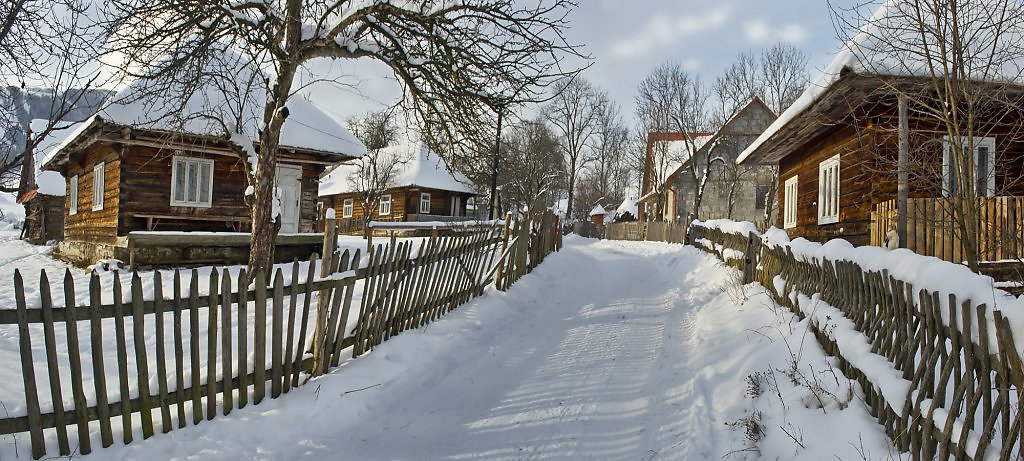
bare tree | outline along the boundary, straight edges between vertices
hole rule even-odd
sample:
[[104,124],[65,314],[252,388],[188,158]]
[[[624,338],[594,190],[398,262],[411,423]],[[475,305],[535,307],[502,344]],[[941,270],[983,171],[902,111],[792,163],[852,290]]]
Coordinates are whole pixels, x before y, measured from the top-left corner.
[[[791,45],[778,43],[756,56],[749,52],[738,53],[736,60],[715,82],[713,90],[724,111],[717,116],[721,123],[756,96],[760,98],[776,115],[780,114],[793,103],[805,89],[809,81],[807,66],[808,58],[803,52]],[[736,199],[737,189],[742,182],[764,174],[768,185],[763,218],[768,225],[773,224],[778,178],[777,167],[738,165],[728,162],[724,167],[723,185],[724,192],[728,197],[730,214]],[[735,145],[731,147],[741,150],[747,145]],[[748,145],[752,139],[744,141]]]
[[580,196],[587,195],[585,203],[590,206],[600,201],[605,206],[622,202],[622,195],[629,182],[624,166],[626,160],[623,155],[627,147],[629,132],[622,120],[620,107],[603,90],[597,93],[597,113],[594,132],[591,140],[590,147],[594,155],[594,161],[583,181],[588,184],[588,193]]
[[638,117],[645,126],[656,127],[654,131],[671,131],[680,135],[683,149],[669,150],[666,143],[649,143],[650,157],[654,167],[648,167],[652,175],[651,190],[659,195],[657,215],[661,215],[666,186],[665,181],[675,166],[686,164],[686,173],[694,179],[693,202],[692,214],[698,213],[712,162],[711,156],[703,160],[686,162],[702,145],[708,130],[712,127],[711,117],[707,108],[709,93],[701,81],[684,70],[677,62],[666,62],[657,67],[641,82],[635,99]]
[[559,189],[563,186],[565,174],[564,159],[559,141],[552,129],[542,117],[532,120],[525,120],[515,125],[505,139],[505,167],[502,171],[501,180],[501,188],[503,199],[510,202],[511,207],[518,210],[525,207],[532,211],[543,210],[552,205]]
[[367,155],[356,162],[354,170],[346,179],[352,190],[357,191],[359,203],[363,212],[362,219],[363,228],[368,230],[368,224],[376,215],[382,196],[395,186],[396,176],[407,166],[411,159],[411,153],[385,149],[397,141],[399,129],[393,120],[393,115],[388,111],[378,111],[367,114],[363,117],[349,120],[347,128],[367,146]]
[[[1021,89],[1019,83],[1024,75],[1020,57],[1024,55],[1024,7],[1013,0],[913,0],[905,2],[869,2],[866,6],[876,6],[875,14],[864,17],[865,5],[851,10],[832,9],[837,30],[850,44],[852,70],[875,77],[880,88],[877,94],[900,100],[900,106],[908,107],[899,124],[906,127],[905,119],[910,118],[923,129],[916,129],[906,148],[907,152],[894,162],[886,156],[879,158],[880,162],[895,166],[898,173],[900,221],[904,221],[907,213],[906,198],[910,184],[921,184],[936,192],[934,184],[942,184],[941,192],[950,199],[942,201],[952,219],[952,228],[964,247],[963,259],[976,271],[980,257],[979,242],[980,196],[993,195],[1019,184],[1019,179],[1007,174],[1000,183],[995,181],[996,165],[1010,160],[1003,152],[979,151],[981,139],[999,134],[1003,143],[1021,142]],[[897,106],[890,100],[888,108]]]
[[559,66],[565,56],[582,57],[564,37],[568,15],[576,4],[570,0],[538,1],[527,5],[479,0],[452,2],[393,3],[334,0],[311,2],[292,0],[228,3],[212,0],[181,2],[155,2],[148,0],[111,0],[119,33],[109,45],[129,74],[157,79],[173,74],[186,75],[213,50],[232,49],[268,72],[255,163],[246,165],[247,182],[255,190],[250,202],[252,237],[249,265],[251,273],[270,270],[276,236],[272,208],[275,168],[281,129],[288,114],[288,101],[300,88],[296,78],[303,66],[316,59],[369,59],[388,65],[404,90],[402,105],[416,121],[428,144],[452,149],[447,156],[472,155],[460,149],[464,140],[478,136],[477,128],[495,102],[495,95],[516,94],[524,100],[544,93],[547,84],[570,73]]
[[595,132],[600,113],[597,89],[589,81],[577,76],[555,85],[553,100],[544,108],[544,113],[559,139],[566,171],[567,204],[566,213],[566,220],[574,220],[573,209],[574,196],[577,180],[584,168],[595,159],[588,145]]

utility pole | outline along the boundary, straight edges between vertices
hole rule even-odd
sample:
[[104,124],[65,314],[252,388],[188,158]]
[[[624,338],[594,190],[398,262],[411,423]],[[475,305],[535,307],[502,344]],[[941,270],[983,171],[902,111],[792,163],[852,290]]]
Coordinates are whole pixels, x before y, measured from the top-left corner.
[[497,115],[497,125],[496,142],[492,168],[492,172],[489,204],[488,213],[488,219],[492,219],[495,215],[497,196],[497,188],[499,164],[502,127],[503,116],[505,108],[504,104],[496,107]]
[[908,183],[909,141],[909,127],[907,101],[906,96],[901,94],[898,98],[898,157],[897,174],[898,178],[897,193],[897,232],[899,247],[906,248],[907,242],[908,201],[909,191]]

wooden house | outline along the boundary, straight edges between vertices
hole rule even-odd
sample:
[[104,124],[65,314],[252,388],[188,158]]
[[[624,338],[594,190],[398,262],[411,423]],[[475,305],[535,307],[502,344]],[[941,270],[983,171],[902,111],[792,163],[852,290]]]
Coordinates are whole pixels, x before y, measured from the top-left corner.
[[[961,251],[948,207],[957,191],[980,198],[979,229],[989,234],[978,236],[984,247],[987,239],[1021,233],[1019,198],[1024,192],[1021,177],[1024,141],[1021,136],[1024,86],[986,81],[963,81],[979,94],[989,92],[1000,101],[976,112],[973,136],[961,138],[966,150],[972,150],[975,184],[968,189],[959,189],[951,172],[951,145],[946,125],[923,105],[936,101],[932,79],[905,68],[887,69],[873,60],[889,65],[894,61],[852,48],[865,41],[855,37],[807,90],[738,157],[739,164],[777,164],[779,171],[777,184],[780,204],[777,220],[792,238],[801,237],[820,242],[840,237],[856,245],[882,245],[886,235],[895,228],[895,202],[897,197],[899,140],[901,130],[908,139],[906,171],[909,200],[907,240],[900,244],[919,253],[961,262]],[[1019,258],[993,242],[982,249],[981,259]],[[903,125],[900,121],[899,99],[909,102]]]
[[[674,199],[666,208],[672,217],[665,221],[679,221],[694,218],[703,220],[716,219],[730,219],[743,221],[760,222],[764,220],[765,208],[773,208],[770,191],[774,181],[772,165],[736,165],[736,157],[748,146],[778,117],[760,98],[755,96],[731,115],[694,155],[688,157],[666,180],[666,188],[670,191],[668,195]],[[694,214],[698,177],[706,171],[707,177],[698,214]]]
[[[23,234],[25,240],[33,244],[41,244],[62,240],[64,233],[64,206],[66,191],[65,179],[58,173],[53,171],[40,171],[40,165],[45,159],[45,153],[50,151],[55,145],[63,141],[68,134],[75,129],[75,125],[65,129],[54,130],[37,144],[32,156],[23,162],[17,202],[25,207],[25,218]],[[32,133],[44,130],[46,121],[41,120],[32,120]]]
[[666,187],[666,179],[709,140],[713,134],[709,132],[684,133],[680,132],[652,132],[647,135],[645,160],[642,175],[641,192],[637,202],[637,219],[641,221],[672,221],[676,218],[675,205],[677,201],[674,190]]
[[[360,174],[360,167],[356,163],[340,165],[326,175],[320,182],[319,194],[325,208],[333,208],[343,232],[357,233],[363,231],[363,223],[367,213],[372,214],[371,221],[406,222],[452,221],[467,220],[467,203],[476,193],[470,181],[460,173],[450,171],[445,161],[423,144],[416,142],[408,142],[383,148],[376,154],[379,165],[396,161],[396,170],[387,188],[369,210],[364,209],[360,184],[366,183],[357,179]],[[362,160],[368,163],[369,158]]]
[[[197,262],[244,261],[248,250],[247,234],[232,240],[242,254],[226,254],[224,248],[215,248],[206,257],[183,236],[198,236],[197,232],[245,232],[250,226],[246,194],[245,162],[255,153],[256,123],[252,123],[248,134],[224,135],[223,124],[211,122],[210,118],[228,119],[217,113],[217,102],[226,98],[211,87],[187,100],[183,105],[162,103],[154,97],[131,98],[132,93],[147,95],[144,83],[130,85],[112,98],[114,102],[81,124],[71,136],[51,152],[42,169],[61,173],[67,181],[64,239],[57,251],[66,259],[86,263],[105,258],[129,259],[133,253],[131,234],[142,232],[164,232],[162,248],[180,244],[177,256]],[[296,96],[288,101],[289,114],[282,129],[276,177],[281,209],[281,234],[312,233],[316,231],[318,179],[328,166],[362,156],[366,148],[342,126],[310,103]],[[254,92],[248,111],[241,115],[250,120],[258,120],[262,92]],[[211,117],[167,117],[166,114],[206,114]],[[210,247],[225,247],[226,242],[214,243]]]

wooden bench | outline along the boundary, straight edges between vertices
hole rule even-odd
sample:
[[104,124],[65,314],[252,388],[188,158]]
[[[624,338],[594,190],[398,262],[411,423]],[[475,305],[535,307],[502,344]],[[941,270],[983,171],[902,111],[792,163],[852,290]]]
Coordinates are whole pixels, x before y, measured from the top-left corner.
[[146,230],[150,231],[154,231],[161,219],[174,220],[206,221],[209,222],[223,222],[230,225],[234,232],[240,232],[243,225],[250,223],[249,217],[244,217],[221,215],[168,215],[141,213],[125,213],[126,217],[146,218]]

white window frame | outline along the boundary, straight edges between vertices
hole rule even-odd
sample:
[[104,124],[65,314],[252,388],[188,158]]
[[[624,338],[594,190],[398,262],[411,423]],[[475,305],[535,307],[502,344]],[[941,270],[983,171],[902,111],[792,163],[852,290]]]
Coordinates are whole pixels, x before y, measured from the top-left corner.
[[839,223],[840,180],[841,170],[840,157],[838,154],[818,164],[819,166],[818,199],[817,205],[819,225]]
[[795,228],[797,224],[797,205],[798,183],[798,175],[795,175],[784,182],[784,229]]
[[104,179],[105,173],[105,162],[98,162],[93,169],[93,185],[92,208],[93,211],[98,211],[103,210],[104,194],[105,183]]
[[386,216],[391,215],[392,211],[392,198],[391,194],[385,194],[380,197],[378,208],[378,216]]
[[430,204],[431,198],[429,193],[424,192],[420,194],[419,207],[419,214],[430,214]]
[[342,212],[342,218],[350,218],[353,216],[354,204],[354,199],[348,198],[349,199],[344,199],[343,203]]
[[[979,158],[978,151],[979,147],[984,147],[988,149],[988,156],[985,174],[986,178],[985,190],[980,194],[976,185],[972,188],[974,191],[974,196],[983,196],[990,197],[995,194],[995,164],[996,150],[995,152],[996,141],[996,137],[973,137],[973,143],[974,149],[973,153],[974,157],[973,162],[975,169],[975,180],[976,184],[981,172],[977,172]],[[942,190],[943,196],[949,197],[955,193],[952,189],[951,181],[954,177],[951,175],[952,164],[949,137],[944,135],[943,142]],[[964,137],[962,140],[962,145],[967,145],[970,138]]]
[[78,211],[79,183],[79,177],[77,174],[70,177],[69,188],[69,195],[68,193],[69,201],[69,215],[76,215]]
[[[212,208],[214,167],[214,160],[195,157],[191,157],[179,155],[172,156],[171,171],[172,169],[171,182],[170,206],[202,208]],[[184,196],[185,200],[176,200],[178,168],[178,163],[184,163],[187,172],[188,164],[195,163],[197,174],[195,183],[190,185],[186,183],[186,190]],[[209,179],[207,177],[207,186],[210,193],[206,201],[200,195],[201,191],[200,184],[202,180],[202,167],[208,164],[210,171]],[[188,187],[196,187],[195,195],[196,200],[188,200]]]

